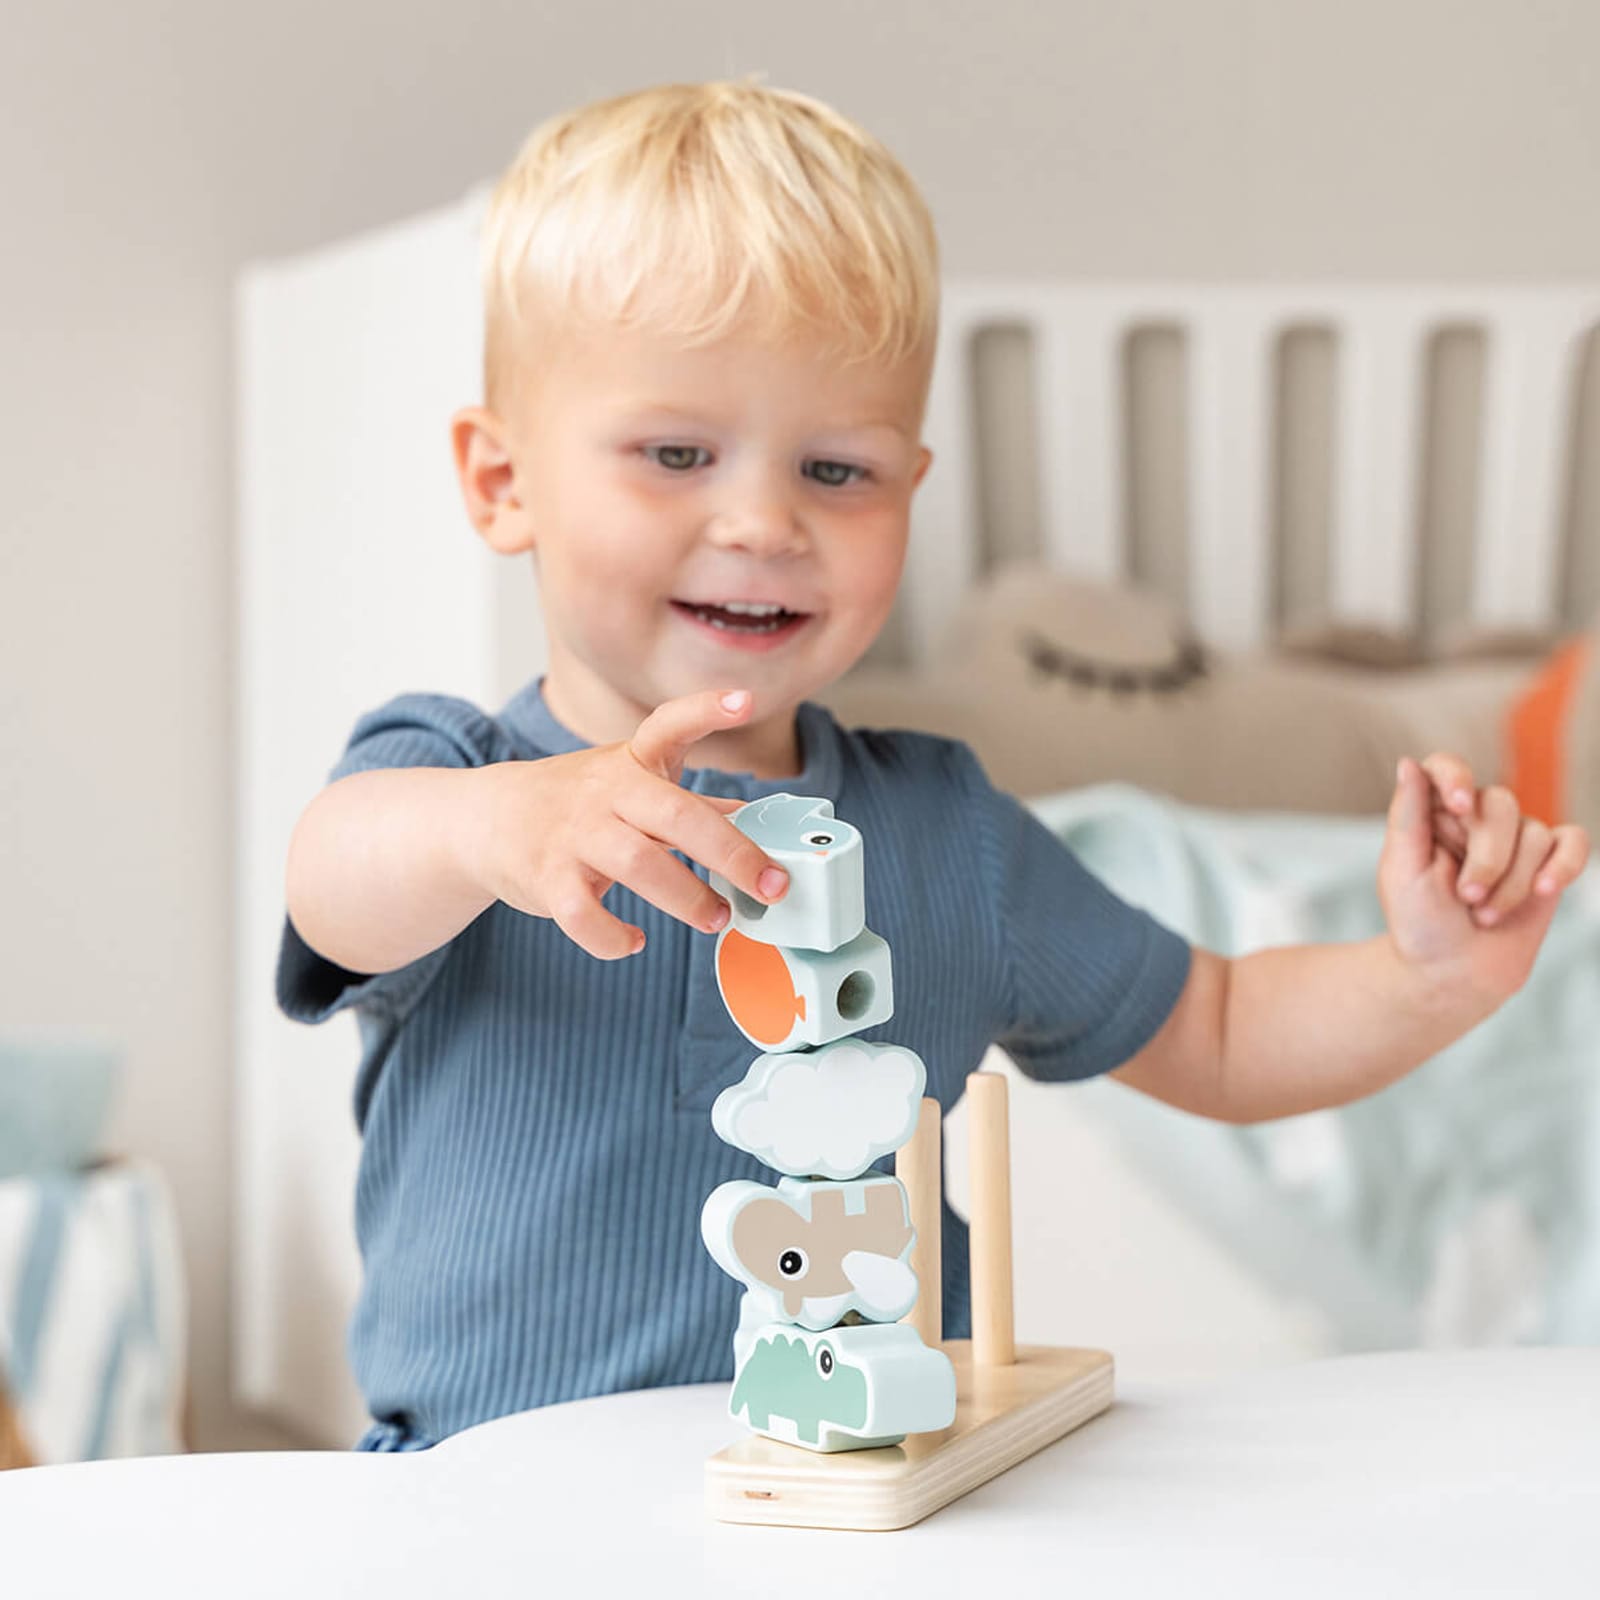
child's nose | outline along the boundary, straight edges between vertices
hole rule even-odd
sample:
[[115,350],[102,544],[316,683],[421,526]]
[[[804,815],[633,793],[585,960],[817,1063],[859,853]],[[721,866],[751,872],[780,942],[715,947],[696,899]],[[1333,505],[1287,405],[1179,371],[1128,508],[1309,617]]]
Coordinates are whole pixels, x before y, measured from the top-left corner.
[[713,514],[709,532],[713,542],[728,548],[738,548],[766,557],[795,553],[804,548],[807,540],[806,530],[797,508],[787,496],[773,489],[756,489],[732,496]]

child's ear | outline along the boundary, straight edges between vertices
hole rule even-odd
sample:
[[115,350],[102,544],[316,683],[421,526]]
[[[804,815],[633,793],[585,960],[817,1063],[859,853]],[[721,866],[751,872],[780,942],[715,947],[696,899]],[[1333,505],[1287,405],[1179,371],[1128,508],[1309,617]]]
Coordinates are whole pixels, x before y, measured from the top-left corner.
[[931,465],[933,458],[933,453],[925,446],[920,446],[918,460],[913,473],[912,486],[913,490],[919,485]]
[[508,446],[506,425],[496,414],[482,407],[469,407],[456,412],[451,420],[451,441],[457,476],[469,520],[483,539],[498,553],[515,554],[534,548],[531,519],[515,464]]

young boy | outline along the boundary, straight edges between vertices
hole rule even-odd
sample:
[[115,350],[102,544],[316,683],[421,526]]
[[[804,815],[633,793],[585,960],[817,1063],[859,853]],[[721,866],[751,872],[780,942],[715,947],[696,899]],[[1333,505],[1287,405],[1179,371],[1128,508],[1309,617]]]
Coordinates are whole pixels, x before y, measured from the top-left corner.
[[[495,192],[485,238],[486,398],[452,420],[456,466],[470,520],[495,551],[534,558],[550,643],[548,670],[493,715],[448,696],[409,694],[360,719],[329,786],[307,806],[291,843],[278,997],[306,1022],[355,1006],[364,1042],[354,1106],[364,1137],[356,1210],[366,1275],[349,1348],[375,1422],[364,1448],[416,1449],[493,1415],[622,1388],[727,1378],[739,1291],[700,1247],[699,1207],[719,1181],[771,1176],[712,1132],[710,1103],[753,1057],[721,1005],[710,959],[728,907],[686,860],[770,903],[785,877],[727,818],[741,802],[781,790],[828,797],[864,833],[870,922],[895,952],[896,1016],[872,1036],[915,1048],[947,1110],[992,1041],[1035,1077],[1062,1081],[1105,1072],[1177,1106],[1232,1122],[1283,1116],[1371,1094],[1467,1031],[1518,988],[1588,844],[1580,830],[1544,828],[1446,754],[1400,766],[1378,878],[1389,932],[1364,944],[1267,950],[1232,962],[1196,948],[1106,891],[1016,800],[993,789],[966,745],[921,734],[843,729],[809,698],[859,660],[887,618],[903,564],[913,493],[931,461],[919,440],[937,324],[937,251],[931,218],[910,179],[883,146],[817,101],[747,83],[665,87],[583,108],[537,128]],[[946,1211],[946,1335],[967,1333],[966,1233]]]

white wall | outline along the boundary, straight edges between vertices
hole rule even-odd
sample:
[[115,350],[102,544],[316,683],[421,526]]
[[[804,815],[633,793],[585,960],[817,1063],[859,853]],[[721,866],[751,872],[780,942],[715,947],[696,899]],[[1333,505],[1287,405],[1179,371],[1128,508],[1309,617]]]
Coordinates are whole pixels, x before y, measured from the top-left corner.
[[424,0],[280,0],[248,9],[211,0],[82,0],[71,6],[8,6],[0,32],[0,918],[0,1023],[84,1021],[108,1024],[127,1040],[130,1075],[115,1137],[161,1160],[179,1192],[193,1295],[195,1429],[202,1447],[237,1446],[274,1438],[236,1415],[226,1396],[232,706],[231,280],[241,260],[293,251],[449,200],[503,165],[533,122],[576,100],[656,81],[754,70],[832,100],[891,142],[928,192],[954,275],[1589,279],[1600,270],[1600,104],[1593,91],[1600,11],[1581,0],[982,0],[809,0],[806,4],[591,0],[586,5]]

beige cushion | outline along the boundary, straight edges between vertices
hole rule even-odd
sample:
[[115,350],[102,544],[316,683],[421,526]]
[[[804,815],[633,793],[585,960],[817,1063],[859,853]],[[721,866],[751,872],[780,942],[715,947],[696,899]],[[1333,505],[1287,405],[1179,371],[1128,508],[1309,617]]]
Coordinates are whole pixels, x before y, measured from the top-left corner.
[[1387,807],[1399,755],[1459,746],[1485,782],[1499,771],[1501,708],[1524,669],[1477,662],[1466,679],[1448,680],[1458,668],[1396,674],[1273,656],[1229,658],[1194,645],[1177,610],[1156,596],[1020,565],[999,574],[971,596],[958,622],[951,657],[936,670],[919,674],[878,669],[851,674],[821,697],[848,724],[919,728],[967,740],[999,786],[1030,796],[1106,781],[1127,781],[1198,805],[1367,815]]

